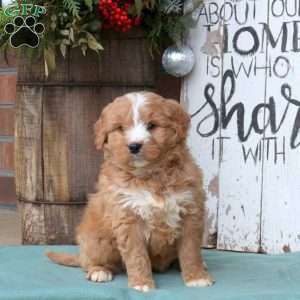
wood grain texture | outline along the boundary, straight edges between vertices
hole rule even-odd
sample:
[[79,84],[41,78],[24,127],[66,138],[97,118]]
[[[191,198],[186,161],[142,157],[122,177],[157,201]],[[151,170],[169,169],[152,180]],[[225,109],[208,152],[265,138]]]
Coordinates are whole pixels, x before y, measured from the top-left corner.
[[16,190],[18,199],[22,200],[25,199],[31,201],[40,201],[44,199],[43,176],[42,140],[42,100],[43,92],[42,88],[31,88],[19,85],[17,93],[18,95],[16,105],[15,139],[15,158]]
[[79,49],[73,49],[65,59],[59,55],[57,58],[57,67],[55,72],[51,73],[49,78],[45,78],[44,69],[44,64],[34,60],[31,64],[25,63],[26,58],[21,58],[24,63],[19,64],[18,71],[18,80],[20,84],[53,85],[58,85],[62,86],[66,85],[111,86],[130,86],[141,89],[143,87],[150,88],[154,86],[155,82],[155,60],[151,58],[147,42],[146,40],[141,38],[139,32],[134,32],[125,37],[119,40],[119,35],[112,33],[104,36],[103,43],[105,50],[98,55],[92,51],[88,51],[88,56],[84,57]]
[[[196,51],[197,63],[195,70],[185,81],[184,92],[188,108],[196,107],[204,112],[203,102],[209,112],[201,117],[197,115],[192,121],[191,147],[197,160],[204,169],[204,175],[209,177],[216,164],[208,153],[222,153],[218,175],[207,189],[215,191],[217,178],[219,189],[217,228],[217,249],[252,252],[277,253],[300,251],[300,237],[299,172],[300,94],[298,81],[300,60],[299,27],[299,3],[295,1],[240,1],[206,0],[201,10],[200,20],[196,29],[191,31],[191,36],[188,40]],[[213,34],[218,27],[222,28],[223,36],[222,40],[223,54],[220,61],[214,51],[218,41]],[[197,137],[195,131],[200,122],[206,130],[205,124],[213,131],[205,136]],[[192,33],[208,30],[208,38],[203,42],[203,35]],[[224,142],[211,145],[212,135],[216,140],[218,135]],[[208,196],[208,207],[214,207],[214,200]],[[205,76],[199,71],[201,67],[206,70]],[[198,49],[204,45],[206,53]],[[207,86],[206,93],[202,89]],[[215,75],[210,78],[210,72]],[[204,30],[203,23],[207,25]],[[215,80],[221,77],[221,81]]]
[[69,186],[68,184],[69,176],[67,168],[69,152],[68,150],[66,137],[67,131],[65,119],[69,116],[66,107],[66,90],[60,86],[55,88],[44,88],[43,94],[42,129],[42,145],[44,190],[44,200],[52,202],[59,201],[63,202],[70,201],[69,196]]
[[[42,99],[42,88],[37,88],[18,87],[18,94],[16,111],[15,140],[15,163],[16,191],[18,200],[42,201],[44,193],[43,182],[42,153],[41,133]],[[21,202],[20,206],[22,230],[22,239],[24,244],[37,244],[45,242],[44,231],[45,233],[44,222],[44,215],[41,206]]]
[[9,51],[1,51],[0,54],[0,69],[5,69],[3,70],[10,68],[16,68],[17,64],[17,54],[15,50],[15,49],[10,48]]
[[[265,150],[266,154],[264,162],[263,175],[262,230],[261,236],[262,244],[262,251],[269,253],[280,253],[300,251],[300,206],[299,197],[300,193],[299,174],[300,167],[299,160],[299,147],[291,148],[291,144],[293,127],[300,123],[296,120],[299,107],[288,103],[282,93],[283,84],[288,84],[290,88],[291,97],[297,101],[299,106],[300,93],[299,80],[300,72],[299,68],[300,60],[299,52],[295,52],[293,49],[296,44],[292,34],[299,28],[299,17],[294,10],[300,7],[292,1],[286,1],[285,3],[275,6],[272,10],[272,2],[269,3],[268,23],[274,36],[280,36],[277,46],[273,47],[269,41],[268,46],[268,57],[272,58],[275,66],[272,77],[267,76],[267,95],[266,104],[271,96],[275,99],[276,107],[277,124],[279,124],[279,120],[283,120],[280,130],[275,134],[271,132],[270,127],[268,127],[265,133],[265,138],[270,138],[268,147],[267,140],[265,141]],[[287,41],[286,50],[282,50],[282,45],[285,46],[284,37],[288,37]],[[286,25],[286,34],[280,34],[283,29]],[[295,144],[299,144],[299,136],[296,137]],[[277,65],[274,61],[279,58]],[[267,120],[271,116],[267,115]]]
[[[208,82],[213,83],[215,87],[215,100],[217,105],[220,106],[220,93],[221,77],[215,77],[214,72],[208,71],[204,66],[207,61],[207,57],[203,52],[202,48],[205,44],[209,37],[206,27],[208,24],[206,19],[200,18],[197,28],[190,31],[187,37],[187,43],[193,50],[196,56],[197,63],[194,68],[192,73],[185,78],[182,88],[182,102],[185,107],[192,116],[192,123],[188,143],[192,153],[197,163],[202,169],[204,173],[204,186],[206,193],[206,229],[203,243],[204,247],[215,248],[217,241],[219,194],[219,155],[212,155],[212,145],[219,136],[219,132],[214,136],[203,138],[203,134],[205,134],[211,130],[213,122],[212,116],[209,116],[211,112],[209,106],[206,104],[205,93],[206,86]],[[220,62],[222,53],[218,52],[216,56]]]
[[[239,119],[237,110],[226,128],[221,131],[221,135],[230,138],[224,145],[224,161],[221,165],[220,170],[220,199],[218,229],[218,249],[251,252],[258,252],[260,247],[261,206],[262,178],[262,160],[253,161],[250,154],[246,160],[244,155],[259,143],[262,137],[254,132],[252,125],[252,113],[259,104],[265,100],[265,79],[267,75],[267,70],[261,70],[254,76],[248,76],[242,72],[237,75],[238,66],[242,64],[249,66],[253,60],[253,56],[249,55],[235,55],[232,59],[232,53],[224,53],[223,73],[229,70],[232,72],[235,84],[228,77],[224,89],[224,101],[229,103],[226,106],[228,117],[230,109],[236,104],[242,103],[245,112],[243,120]],[[259,3],[259,8],[256,12],[255,17],[250,17],[247,23],[255,32],[259,32],[261,27],[260,23],[267,22],[268,3],[266,1]],[[246,27],[233,21],[228,28],[228,33],[229,47],[233,47],[232,42],[233,39],[232,34]],[[260,54],[255,54],[257,66],[265,66],[267,61],[266,46],[262,45]],[[251,49],[253,42],[246,33],[240,36],[238,45],[244,49]],[[235,5],[238,15],[245,13],[245,3],[240,3]],[[263,114],[259,114],[259,122],[264,122],[263,118]],[[242,135],[237,132],[241,127],[245,128]],[[228,95],[233,92],[232,98]],[[247,136],[250,129],[249,137]]]
[[76,228],[81,217],[83,212],[83,206],[66,206],[68,205],[60,206],[55,206],[43,205],[44,210],[43,211],[44,217],[46,244],[66,244],[64,243],[72,244],[76,243],[75,235],[76,237]]
[[19,203],[19,207],[21,215],[22,235],[22,242],[24,245],[39,244],[46,244],[47,240],[45,224],[45,220],[44,205],[40,204],[26,203],[23,202]]

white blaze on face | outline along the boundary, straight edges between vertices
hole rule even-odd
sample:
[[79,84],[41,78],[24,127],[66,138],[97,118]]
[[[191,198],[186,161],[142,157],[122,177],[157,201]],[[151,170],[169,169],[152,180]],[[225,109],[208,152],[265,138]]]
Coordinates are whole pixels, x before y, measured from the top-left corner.
[[132,104],[132,106],[133,126],[126,131],[126,136],[129,144],[132,143],[143,143],[147,141],[150,137],[150,133],[147,129],[146,124],[141,120],[140,115],[140,108],[146,105],[146,100],[145,96],[141,93],[130,93],[126,95],[130,100]]

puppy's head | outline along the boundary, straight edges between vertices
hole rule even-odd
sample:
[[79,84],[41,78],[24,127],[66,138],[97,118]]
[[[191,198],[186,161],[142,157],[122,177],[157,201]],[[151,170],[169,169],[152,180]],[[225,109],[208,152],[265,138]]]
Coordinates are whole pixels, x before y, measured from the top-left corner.
[[164,98],[156,94],[148,92],[140,92],[136,93],[130,93],[117,98],[103,110],[99,119],[95,125],[96,141],[97,149],[104,149],[106,159],[112,160],[117,164],[134,168],[141,168],[159,160],[168,152],[176,146],[185,142],[190,122],[190,117],[176,101]]

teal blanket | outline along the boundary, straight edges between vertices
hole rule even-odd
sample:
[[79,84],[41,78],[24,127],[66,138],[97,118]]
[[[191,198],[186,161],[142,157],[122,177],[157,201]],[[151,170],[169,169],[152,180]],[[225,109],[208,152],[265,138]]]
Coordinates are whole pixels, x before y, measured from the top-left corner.
[[300,299],[300,253],[274,256],[213,251],[204,251],[204,256],[210,272],[216,280],[215,286],[205,288],[188,288],[184,286],[178,271],[172,270],[166,273],[154,275],[158,289],[152,292],[144,294],[127,288],[127,279],[125,274],[119,275],[110,283],[96,283],[88,282],[85,278],[85,274],[78,268],[65,267],[53,264],[43,255],[46,250],[50,250],[77,252],[77,247],[67,246],[44,247],[36,246],[22,246],[18,247],[0,247],[0,300],[7,300],[13,299],[40,300],[48,299],[55,300],[140,300],[148,299],[155,300],[258,300],[262,299],[271,300],[285,300]]

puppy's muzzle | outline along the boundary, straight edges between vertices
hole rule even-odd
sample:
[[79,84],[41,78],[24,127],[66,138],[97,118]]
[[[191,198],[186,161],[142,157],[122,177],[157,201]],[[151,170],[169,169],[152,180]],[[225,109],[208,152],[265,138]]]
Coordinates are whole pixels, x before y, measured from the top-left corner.
[[140,151],[142,147],[142,144],[138,143],[133,143],[128,145],[129,151],[133,154],[138,154]]

